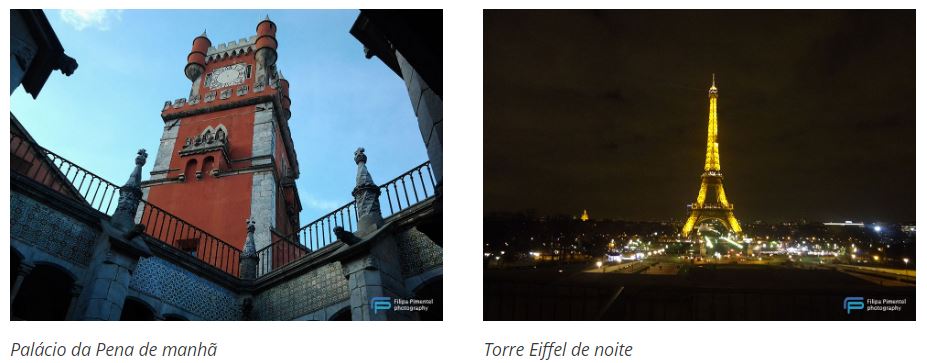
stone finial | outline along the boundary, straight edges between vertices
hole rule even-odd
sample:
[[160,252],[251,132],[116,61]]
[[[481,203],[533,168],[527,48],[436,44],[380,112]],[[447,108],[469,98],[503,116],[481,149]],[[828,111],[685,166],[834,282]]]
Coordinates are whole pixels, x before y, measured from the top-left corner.
[[358,166],[357,170],[356,185],[352,192],[355,199],[355,204],[358,215],[358,228],[357,233],[362,236],[370,233],[376,230],[381,226],[383,222],[379,203],[380,189],[374,182],[366,167],[367,157],[364,153],[364,147],[359,147],[354,154],[354,160]]
[[145,149],[139,149],[138,154],[135,160],[135,164],[139,167],[143,166],[146,162],[148,154],[147,153]]
[[252,279],[256,278],[258,262],[259,258],[257,254],[254,238],[254,233],[256,229],[254,217],[250,217],[246,220],[247,230],[247,235],[243,250],[240,257],[240,277],[243,279]]
[[367,159],[366,155],[365,154],[365,149],[362,147],[358,147],[356,151],[354,153],[354,160],[356,164],[362,163],[366,163]]
[[369,173],[366,167],[367,157],[364,152],[366,150],[362,147],[359,147],[354,153],[354,162],[358,165],[358,169],[356,183],[358,187],[362,185],[371,184],[375,185],[373,181],[372,177]]
[[255,221],[251,216],[246,220],[247,230],[247,235],[243,250],[242,257],[248,257],[256,255],[256,249],[254,239],[254,233],[256,229],[255,225]]
[[120,195],[116,210],[113,215],[111,220],[113,224],[124,229],[128,232],[134,227],[134,217],[138,208],[142,196],[141,185],[141,168],[146,162],[148,154],[144,149],[140,149],[137,154],[135,161],[135,167],[126,183],[118,190]]

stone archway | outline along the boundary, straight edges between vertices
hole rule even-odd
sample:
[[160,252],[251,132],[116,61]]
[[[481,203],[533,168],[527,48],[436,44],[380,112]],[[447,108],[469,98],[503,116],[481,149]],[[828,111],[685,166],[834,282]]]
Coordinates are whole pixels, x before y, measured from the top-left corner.
[[10,276],[11,274],[11,290],[14,286],[17,278],[20,272],[22,260],[22,256],[19,253],[15,248],[11,248],[11,259],[10,263],[11,271]]
[[121,313],[120,320],[125,321],[147,321],[156,320],[155,311],[143,302],[139,300],[130,297],[125,300]]
[[164,320],[167,321],[187,321],[190,320],[183,316],[176,314],[165,314],[164,316]]
[[413,293],[413,298],[420,300],[433,300],[433,304],[429,305],[429,310],[424,312],[419,312],[419,319],[425,321],[443,321],[443,275],[437,275],[418,286]]
[[349,306],[339,310],[328,319],[330,321],[351,321],[352,319],[350,306]]
[[66,320],[70,304],[73,297],[74,279],[67,271],[57,266],[49,264],[38,264],[24,279],[21,286],[16,295],[11,308],[11,320],[32,320],[47,321]]

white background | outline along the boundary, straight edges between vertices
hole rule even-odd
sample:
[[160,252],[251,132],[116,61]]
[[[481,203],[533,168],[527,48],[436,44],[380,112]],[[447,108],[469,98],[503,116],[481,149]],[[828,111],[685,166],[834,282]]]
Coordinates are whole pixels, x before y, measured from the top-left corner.
[[[3,326],[0,353],[1,361],[214,361],[409,362],[442,361],[455,362],[490,361],[535,361],[527,357],[519,359],[483,358],[486,342],[521,344],[547,340],[607,344],[617,341],[634,346],[630,360],[641,362],[700,361],[760,362],[790,360],[805,362],[813,359],[834,362],[924,360],[927,335],[917,322],[482,322],[482,313],[482,29],[482,8],[524,7],[547,8],[688,8],[697,7],[730,8],[754,7],[799,8],[839,7],[844,8],[915,8],[914,2],[898,1],[778,1],[766,4],[726,1],[701,2],[664,1],[316,1],[312,2],[174,1],[130,5],[116,1],[82,1],[80,7],[127,8],[253,8],[257,5],[278,8],[355,8],[362,7],[425,8],[444,7],[444,115],[449,124],[445,129],[444,322],[9,322],[9,309],[0,309],[0,322]],[[112,344],[174,344],[219,343],[217,358],[177,358],[170,360],[143,358],[65,358],[61,359],[9,357],[12,342],[28,343],[34,340],[69,345],[84,342],[106,341]],[[0,235],[9,236],[8,185],[3,185],[0,212]],[[17,2],[11,7],[73,8],[77,2],[49,1]],[[3,246],[0,292],[8,302],[9,258]],[[76,120],[59,120],[64,126],[85,127]],[[918,166],[924,162],[924,147],[917,145]],[[591,361],[614,361],[618,358],[586,358]],[[9,16],[4,13],[3,29],[9,29]],[[926,38],[918,26],[918,44]],[[924,127],[919,127],[917,140],[923,140]],[[923,321],[924,307],[919,306],[918,318]],[[924,195],[918,195],[917,205],[924,205]],[[920,226],[926,225],[923,214],[917,219]],[[923,104],[923,92],[917,98],[918,106]],[[923,71],[916,82],[923,84]],[[923,247],[917,258],[923,262]],[[580,359],[559,359],[555,361],[576,361]],[[3,165],[10,162],[4,153]],[[63,77],[57,71],[50,77]],[[10,183],[5,175],[0,181]]]

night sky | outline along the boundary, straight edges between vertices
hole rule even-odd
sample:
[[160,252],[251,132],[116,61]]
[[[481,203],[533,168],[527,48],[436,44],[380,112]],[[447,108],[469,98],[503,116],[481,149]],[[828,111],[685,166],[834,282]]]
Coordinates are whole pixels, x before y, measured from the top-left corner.
[[907,222],[915,219],[915,11],[760,11],[485,11],[484,16],[484,213],[532,211],[540,215],[577,215],[587,208],[592,217],[637,220],[684,219],[685,205],[695,200],[704,163],[711,73],[717,73],[720,157],[725,189],[739,219],[746,222],[799,220]]

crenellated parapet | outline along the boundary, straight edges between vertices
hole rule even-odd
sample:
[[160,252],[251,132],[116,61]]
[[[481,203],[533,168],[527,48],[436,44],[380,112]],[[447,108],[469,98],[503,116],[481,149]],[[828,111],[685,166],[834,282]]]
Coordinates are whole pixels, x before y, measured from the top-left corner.
[[257,51],[256,43],[258,36],[255,35],[248,38],[242,38],[237,41],[232,41],[225,43],[221,43],[214,47],[210,46],[206,51],[205,62],[207,63],[248,54]]

